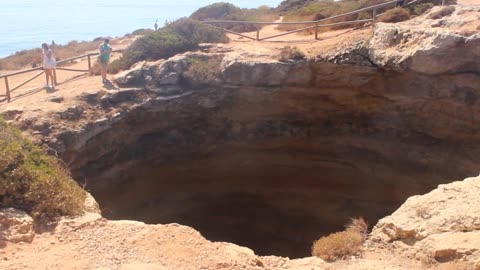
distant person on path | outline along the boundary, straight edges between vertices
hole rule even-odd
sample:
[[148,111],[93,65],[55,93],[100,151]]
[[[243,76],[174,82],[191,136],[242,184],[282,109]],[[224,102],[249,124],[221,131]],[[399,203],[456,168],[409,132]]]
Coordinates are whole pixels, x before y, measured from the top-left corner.
[[[43,43],[42,46],[43,68],[45,72],[46,76],[46,88],[49,88],[54,89],[56,80],[55,73],[56,62],[52,51],[46,43]],[[50,87],[50,83],[51,81],[51,85]]]
[[396,5],[396,7],[403,7],[405,0],[397,0]]
[[112,51],[112,47],[109,44],[109,39],[106,38],[99,48],[99,52],[100,54],[98,59],[101,67],[102,82],[105,83],[107,82],[107,69],[110,58],[110,55]]
[[158,21],[157,19],[154,25],[154,29],[157,30],[158,28]]

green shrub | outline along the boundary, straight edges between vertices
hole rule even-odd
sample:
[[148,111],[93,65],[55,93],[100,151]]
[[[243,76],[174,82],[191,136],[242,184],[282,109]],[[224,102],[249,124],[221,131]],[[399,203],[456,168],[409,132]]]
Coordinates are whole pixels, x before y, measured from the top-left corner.
[[196,85],[200,85],[210,83],[216,80],[220,72],[220,66],[224,56],[202,56],[198,57],[188,57],[188,67],[186,71],[183,75],[186,80],[191,84]]
[[404,21],[410,19],[410,15],[407,9],[401,8],[402,7],[397,7],[395,8],[387,11],[381,15],[379,16],[378,21],[382,22],[386,22],[393,23]]
[[[229,3],[219,2],[221,3],[215,3],[199,9],[193,13],[189,18],[202,21],[205,20],[221,20],[244,21],[273,21],[278,18],[278,13],[273,9],[265,6],[261,6],[256,9],[242,9]],[[256,31],[259,26],[252,24],[244,24],[233,23],[229,24],[223,24],[222,26],[229,30],[237,32],[247,32]]]
[[433,3],[418,3],[420,4],[411,5],[407,7],[407,8],[412,16],[418,16],[423,14],[427,11],[431,9],[434,5]]
[[321,238],[313,243],[312,248],[312,255],[319,257],[326,261],[333,261],[355,255],[361,255],[363,244],[365,240],[368,227],[367,223],[361,218],[358,219],[352,219],[344,231],[331,234]]
[[220,3],[214,3],[210,5],[201,8],[191,14],[190,18],[192,19],[201,21],[206,20],[221,19],[225,18],[225,16],[238,12],[242,9],[232,4],[223,2],[218,2]]
[[119,61],[120,69],[126,69],[135,63],[144,60],[156,60],[170,57],[177,54],[191,50],[196,49],[200,43],[212,43],[227,42],[228,40],[225,34],[219,31],[192,19],[183,18],[166,25],[165,27],[144,36],[136,40],[124,51],[123,55]]
[[33,144],[22,137],[18,131],[11,128],[0,118],[0,201],[1,207],[13,207],[27,212],[37,221],[48,219],[58,216],[79,214],[82,210],[86,194],[70,177],[68,171],[60,165],[58,160],[48,155],[38,147]]
[[[325,0],[320,1],[307,1],[302,5],[295,8],[290,8],[284,15],[284,21],[306,21],[322,19],[352,11],[362,8],[379,4],[385,2],[382,0],[345,0],[341,1]],[[334,23],[338,22],[358,20],[372,17],[372,12],[370,11],[330,20],[326,21],[326,23]],[[287,31],[302,28],[308,26],[300,24],[301,25],[282,25],[278,29]],[[324,31],[332,30],[351,27],[351,25],[343,25],[338,26],[334,26],[327,28],[320,28]],[[377,9],[378,13],[384,12],[385,8]]]
[[284,13],[289,12],[300,9],[301,8],[313,2],[315,2],[318,0],[283,0],[276,9],[280,12]]
[[286,46],[282,48],[279,57],[279,61],[283,62],[287,62],[304,60],[306,56],[305,55],[305,54],[296,47],[295,47]]
[[[328,0],[286,0],[281,3],[277,9],[284,14],[284,21],[294,21],[317,20],[337,15],[367,7],[383,3],[386,1],[382,0],[344,0],[340,1]],[[418,3],[406,6],[411,15],[420,15],[435,5],[441,5],[442,0],[424,0]],[[372,11],[368,11],[336,19],[328,20],[327,23],[332,23],[365,19],[372,18]],[[277,28],[286,31],[297,29],[308,26],[300,24],[298,25],[283,25]],[[351,27],[351,25],[343,25],[338,26],[333,26],[329,28],[321,28],[322,31],[325,31]],[[377,9],[377,14],[383,13],[392,8],[392,6]],[[446,0],[446,3],[450,5],[456,3],[456,0]],[[405,18],[406,13],[402,13],[402,17],[397,18]],[[391,18],[394,19],[395,15]]]
[[155,31],[156,30],[151,29],[147,29],[141,28],[143,29],[138,29],[132,32],[131,34],[134,35],[146,35],[151,33]]
[[113,60],[110,64],[109,62],[108,69],[108,73],[111,74],[116,74],[121,71],[123,70],[124,63],[123,62],[121,59],[115,59],[117,60]]

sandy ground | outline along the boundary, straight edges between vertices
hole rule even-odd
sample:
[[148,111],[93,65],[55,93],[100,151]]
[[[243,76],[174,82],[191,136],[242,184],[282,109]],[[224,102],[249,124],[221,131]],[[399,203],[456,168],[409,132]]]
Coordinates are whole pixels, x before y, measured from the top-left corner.
[[393,270],[469,270],[462,262],[442,264],[424,264],[407,252],[401,252],[391,247],[368,247],[362,257],[354,257],[328,264],[316,258],[307,258],[296,260],[275,256],[257,257],[251,250],[223,242],[211,242],[202,237],[199,233],[191,228],[176,224],[160,225],[148,225],[132,221],[106,221],[93,213],[77,219],[61,222],[53,231],[37,234],[32,243],[8,244],[0,250],[0,269],[10,270],[81,269],[110,270],[239,270]]
[[[77,72],[56,70],[58,84],[55,91],[47,91],[44,87],[46,84],[46,78],[44,73],[32,81],[12,92],[11,93],[12,101],[20,100],[33,95],[37,98],[41,98],[41,96],[35,94],[43,92],[49,94],[67,89],[77,88],[79,85],[86,86],[80,81],[89,76],[87,76],[86,72]],[[38,70],[24,74],[16,75],[8,78],[9,88],[13,89],[26,81],[43,72],[44,71]],[[88,70],[88,62],[87,58],[75,60],[68,64],[61,66],[66,68],[84,70]],[[114,50],[125,49],[135,38],[126,38],[124,39],[119,39],[111,43]],[[6,88],[4,79],[1,79],[0,88],[0,95],[6,95]],[[119,58],[121,54],[119,53],[112,53],[112,60]],[[14,72],[10,70],[0,70],[0,74],[8,74]],[[5,96],[0,96],[0,107],[5,101]],[[94,65],[96,61],[96,56],[91,56],[91,64]],[[92,53],[96,51],[88,51],[87,53]],[[99,81],[101,81],[100,77],[96,76]],[[29,103],[34,101],[32,98]]]
[[457,3],[461,5],[480,5],[480,0],[457,0]]

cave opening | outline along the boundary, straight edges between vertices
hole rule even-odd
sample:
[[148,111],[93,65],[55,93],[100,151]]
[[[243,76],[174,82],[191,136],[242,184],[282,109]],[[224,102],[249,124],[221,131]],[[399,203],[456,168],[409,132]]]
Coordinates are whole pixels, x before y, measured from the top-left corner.
[[[138,220],[151,224],[177,223],[195,228],[208,240],[230,242],[251,248],[259,255],[279,255],[294,258],[309,256],[312,242],[320,237],[343,229],[345,224],[353,217],[363,217],[372,225],[380,218],[392,212],[410,195],[426,191],[427,187],[415,185],[402,185],[372,174],[368,174],[347,163],[319,156],[293,152],[292,149],[253,149],[249,147],[242,149],[237,146],[227,148],[181,163],[175,162],[158,164],[154,161],[144,161],[114,175],[115,179],[109,177],[100,180],[112,183],[107,187],[92,190],[93,195],[100,203],[103,215],[111,219],[125,219]],[[396,180],[406,182],[400,176]]]
[[295,258],[309,256],[313,241],[330,233],[342,230],[351,218],[362,217],[372,226],[381,218],[393,212],[410,196],[428,192],[440,184],[463,178],[473,172],[476,167],[473,156],[464,155],[474,147],[466,143],[461,145],[431,135],[427,129],[441,124],[430,122],[425,130],[418,127],[423,111],[414,111],[410,101],[400,98],[393,107],[391,99],[353,89],[286,89],[211,88],[170,100],[162,99],[147,106],[136,108],[118,122],[89,140],[83,150],[64,154],[64,160],[73,160],[73,177],[82,183],[86,179],[87,187],[99,203],[104,216],[110,219],[131,219],[153,224],[177,223],[193,227],[209,240],[229,242],[251,248],[259,255],[277,255]]

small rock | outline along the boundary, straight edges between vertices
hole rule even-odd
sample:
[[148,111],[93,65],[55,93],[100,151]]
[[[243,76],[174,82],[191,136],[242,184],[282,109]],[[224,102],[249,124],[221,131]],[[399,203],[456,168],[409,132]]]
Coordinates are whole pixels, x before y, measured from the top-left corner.
[[62,96],[53,96],[49,98],[50,103],[51,102],[60,103],[64,101],[64,97]]

